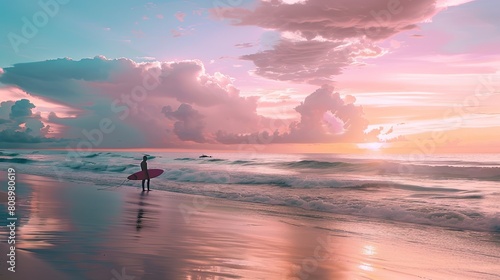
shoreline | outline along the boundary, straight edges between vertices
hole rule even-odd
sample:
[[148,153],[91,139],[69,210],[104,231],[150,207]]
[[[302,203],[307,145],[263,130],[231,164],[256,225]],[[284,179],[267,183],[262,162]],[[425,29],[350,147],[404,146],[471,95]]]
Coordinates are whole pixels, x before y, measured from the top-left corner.
[[[138,279],[182,279],[186,277],[219,277],[249,279],[351,279],[355,277],[390,279],[500,279],[495,272],[500,270],[500,239],[497,235],[481,232],[456,231],[440,228],[320,212],[288,207],[236,201],[156,190],[144,192],[128,187],[112,190],[98,191],[99,185],[56,181],[46,177],[18,174],[18,199],[22,216],[19,227],[20,253],[27,252],[46,264],[46,268],[69,276],[73,279],[110,279],[123,272]],[[19,268],[35,276],[37,272],[19,263]],[[6,271],[4,263],[0,269]],[[0,180],[3,186],[6,180]]]
[[[151,167],[164,169],[162,176],[153,180],[152,189],[221,198],[228,200],[287,206],[329,213],[374,219],[396,221],[409,224],[429,225],[437,227],[486,232],[499,232],[500,221],[497,186],[495,175],[500,175],[500,165],[492,163],[497,159],[487,158],[474,159],[464,156],[449,158],[435,158],[440,168],[424,163],[410,173],[401,173],[400,167],[413,168],[412,164],[397,158],[389,158],[385,160],[361,159],[349,156],[338,157],[329,155],[315,157],[286,155],[277,157],[264,155],[245,158],[239,154],[227,155],[216,155],[215,159],[201,160],[194,154],[155,153],[151,157]],[[19,173],[27,173],[75,182],[93,182],[111,187],[121,184],[137,187],[141,182],[124,180],[126,175],[139,171],[138,162],[143,158],[140,152],[127,153],[93,152],[76,161],[64,159],[67,153],[35,151],[25,153],[18,151],[10,154],[12,162],[17,161],[16,168]],[[12,164],[0,164],[7,168]]]
[[[426,211],[406,211],[401,213],[387,205],[374,211],[355,211],[361,208],[352,207],[348,208],[336,207],[334,201],[338,196],[334,197],[330,196],[325,203],[306,200],[299,201],[295,205],[294,196],[287,197],[288,191],[284,188],[278,188],[286,199],[276,195],[267,195],[265,190],[261,193],[251,193],[258,198],[241,195],[237,192],[221,194],[228,196],[220,196],[217,191],[218,185],[212,182],[206,183],[195,181],[169,181],[168,178],[162,181],[153,180],[153,190],[163,192],[196,195],[203,197],[219,198],[225,201],[232,201],[244,203],[256,203],[264,206],[268,205],[290,207],[310,211],[350,217],[354,219],[362,219],[377,220],[381,222],[398,223],[408,226],[428,226],[450,230],[465,231],[473,231],[489,233],[500,233],[500,217],[499,212],[479,212],[480,216],[488,221],[479,221],[476,210],[470,209],[469,213],[459,213],[461,209],[457,208],[450,210],[458,213],[447,213],[446,210],[435,209],[435,213],[426,213]],[[121,184],[123,177],[115,178],[121,173],[116,172],[106,175],[114,178],[104,183],[101,188],[115,190],[122,189],[131,189],[136,190],[140,189],[140,181],[128,181],[118,189],[112,187]],[[53,174],[45,176],[38,173],[33,174],[23,173],[29,171],[19,168],[19,174],[38,176],[57,181],[57,176]],[[63,180],[85,185],[85,176],[72,178],[63,178]],[[350,206],[346,201],[351,200],[349,194],[342,193],[343,206]],[[481,198],[481,193],[476,194],[472,193],[464,196],[471,195],[474,203],[479,202],[476,198]],[[464,197],[456,196],[454,201],[462,200]],[[307,196],[307,193],[303,192],[295,196]],[[337,189],[346,192],[350,187]],[[239,185],[244,188],[245,184]],[[376,205],[372,202],[370,206]],[[315,200],[322,200],[321,197]],[[373,195],[378,194],[374,191]],[[461,192],[470,193],[465,191]]]

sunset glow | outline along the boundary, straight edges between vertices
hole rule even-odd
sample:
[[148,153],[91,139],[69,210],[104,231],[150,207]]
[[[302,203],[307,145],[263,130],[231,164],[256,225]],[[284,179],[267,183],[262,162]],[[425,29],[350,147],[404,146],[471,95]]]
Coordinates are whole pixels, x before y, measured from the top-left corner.
[[[306,1],[240,1],[237,5],[215,6],[207,2],[150,2],[141,6],[132,1],[120,2],[119,6],[97,3],[72,3],[59,5],[57,13],[27,42],[22,39],[23,22],[19,19],[33,10],[16,9],[14,3],[5,4],[15,15],[2,21],[8,32],[9,45],[4,45],[0,57],[0,142],[7,147],[63,148],[88,140],[85,135],[100,129],[99,122],[109,120],[114,132],[105,135],[95,149],[151,147],[156,149],[239,150],[244,143],[265,146],[264,151],[296,152],[297,145],[304,145],[306,150],[334,153],[353,152],[411,153],[430,140],[433,153],[500,152],[500,148],[493,139],[500,139],[500,85],[498,20],[491,2],[483,0],[427,0],[418,2],[406,0],[390,6],[384,1],[366,1],[367,11],[361,5],[339,1],[310,0]],[[80,15],[78,21],[69,19],[74,12]],[[108,15],[119,13],[124,15],[117,18]]]

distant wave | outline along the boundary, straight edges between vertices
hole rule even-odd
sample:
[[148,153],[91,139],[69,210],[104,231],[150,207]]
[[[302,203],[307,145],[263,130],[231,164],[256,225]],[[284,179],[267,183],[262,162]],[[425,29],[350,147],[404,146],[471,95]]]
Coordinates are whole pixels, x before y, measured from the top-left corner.
[[20,154],[18,153],[12,153],[0,152],[0,156],[11,156],[9,157],[17,156]]
[[85,158],[93,158],[98,156],[102,153],[93,153],[83,156]]
[[253,161],[243,160],[234,160],[236,161],[232,161],[231,164],[233,164],[238,165],[238,164],[242,165],[246,165],[254,163]]
[[222,162],[227,160],[221,159],[208,159],[205,161],[214,162]]
[[332,172],[346,172],[356,174],[370,174],[402,176],[417,176],[430,177],[438,179],[444,179],[457,178],[462,179],[466,178],[488,180],[498,180],[500,177],[500,166],[480,164],[478,166],[464,165],[459,165],[457,161],[453,164],[444,164],[438,165],[432,164],[417,164],[412,162],[388,161],[383,160],[375,161],[368,161],[368,160],[357,162],[333,161],[301,160],[300,161],[282,162],[277,165],[284,169],[292,169],[331,170]]
[[320,169],[327,168],[332,168],[340,166],[347,166],[351,165],[351,164],[344,162],[327,162],[323,161],[307,160],[300,160],[302,161],[291,162],[287,162],[283,164],[287,167],[294,168],[316,168]]
[[116,153],[108,152],[104,154],[107,156],[112,157],[116,157],[127,158],[132,159],[136,157],[134,157],[129,155]]
[[186,158],[176,158],[173,160],[180,161],[193,161],[197,159],[193,158],[190,158],[184,157]]
[[436,196],[433,198],[442,199],[466,199],[464,200],[471,199],[475,200],[479,199],[483,199],[486,197],[483,195],[478,194],[474,195],[465,195],[447,196]]
[[476,180],[477,179],[486,180],[498,178],[500,177],[500,167],[469,166],[452,166],[446,165],[438,166],[416,165],[396,165],[388,165],[384,171],[390,174],[395,173],[399,175],[420,175],[428,177],[443,179],[450,179],[455,178]]
[[0,158],[0,162],[18,163],[21,164],[27,164],[35,162],[36,161],[28,159],[22,158]]
[[212,158],[196,158],[184,157],[182,158],[176,158],[173,160],[178,161],[198,161],[201,163],[218,163],[228,161],[224,159]]
[[73,170],[93,171],[97,172],[101,171],[114,172],[122,172],[130,168],[137,168],[137,164],[133,164],[113,165],[96,163],[85,161],[66,161],[61,163],[57,166],[69,168]]
[[340,187],[352,185],[351,181],[341,181],[334,179],[318,179],[314,177],[306,177],[299,175],[264,174],[257,175],[253,173],[231,171],[225,170],[201,170],[194,168],[181,167],[183,168],[177,168],[167,169],[164,174],[163,177],[169,180],[177,182],[210,183],[222,184],[257,185],[269,185],[290,188],[304,188],[327,187]]
[[[144,155],[148,157],[146,158],[149,160],[151,160],[156,158],[156,156],[148,155]],[[133,158],[136,160],[142,160],[143,158],[143,156],[137,156]]]

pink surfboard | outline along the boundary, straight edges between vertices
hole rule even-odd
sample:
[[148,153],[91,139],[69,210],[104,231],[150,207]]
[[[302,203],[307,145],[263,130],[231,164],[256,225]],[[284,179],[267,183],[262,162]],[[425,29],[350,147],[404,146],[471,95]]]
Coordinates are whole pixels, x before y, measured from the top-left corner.
[[[141,171],[139,171],[127,177],[127,179],[132,180],[142,180],[147,179],[145,172]],[[157,176],[161,175],[164,171],[160,169],[148,169],[149,177],[152,178],[159,177]]]

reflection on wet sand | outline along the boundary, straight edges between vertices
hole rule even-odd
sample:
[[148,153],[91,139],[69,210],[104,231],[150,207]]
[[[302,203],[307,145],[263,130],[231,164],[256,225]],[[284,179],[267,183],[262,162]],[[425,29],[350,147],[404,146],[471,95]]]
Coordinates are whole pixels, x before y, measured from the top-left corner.
[[37,176],[29,175],[23,175],[20,185],[25,193],[18,198],[18,213],[20,217],[17,237],[20,242],[16,243],[18,249],[36,252],[37,256],[47,261],[58,270],[70,274],[72,279],[84,279],[83,275],[85,271],[91,268],[99,257],[97,253],[102,240],[98,234],[113,224],[114,217],[118,212],[116,207],[120,202],[120,195],[98,192],[93,188],[86,186],[68,184]]
[[[214,280],[231,279],[355,279],[420,279],[422,269],[427,269],[428,278],[446,278],[456,272],[451,269],[471,259],[460,255],[453,260],[446,254],[452,249],[438,238],[428,241],[425,229],[409,228],[357,219],[347,219],[283,207],[264,206],[255,204],[234,202],[163,192],[140,192],[135,189],[125,188],[115,191],[98,191],[92,186],[52,182],[43,182],[35,176],[30,181],[32,191],[25,198],[25,216],[19,230],[19,236],[23,239],[22,248],[35,252],[37,256],[47,261],[58,270],[70,275],[72,279],[124,279],[128,276],[137,279],[210,279]],[[486,270],[498,259],[490,259],[485,252],[481,260]],[[443,266],[450,265],[449,270],[442,269],[440,274],[432,274],[438,260]],[[190,208],[195,210],[186,218],[185,208],[194,204],[203,206]],[[412,244],[401,238],[412,234]],[[455,237],[454,246],[462,244],[459,237]],[[433,257],[419,258],[430,253]],[[448,232],[444,236],[451,238]]]
[[18,238],[23,241],[18,246],[23,249],[32,250],[47,248],[55,246],[59,240],[60,234],[70,230],[71,224],[71,220],[62,209],[68,208],[67,202],[60,198],[60,194],[54,188],[50,188],[48,182],[40,181],[32,186],[33,190],[24,202],[24,207],[28,212],[22,222],[22,227],[18,227]]
[[[348,264],[341,261],[343,252],[355,250],[355,246],[341,235],[337,236],[328,231],[312,229],[320,220],[304,219],[298,224],[291,218],[280,216],[272,217],[265,211],[258,213],[252,211],[253,205],[226,204],[222,210],[216,206],[217,200],[212,200],[205,209],[185,219],[180,206],[190,202],[182,196],[167,194],[147,194],[127,193],[123,211],[125,215],[123,224],[118,225],[110,231],[108,246],[116,251],[108,251],[116,269],[126,267],[128,274],[144,279],[263,279],[348,279]],[[123,247],[126,243],[126,250],[116,250]]]

